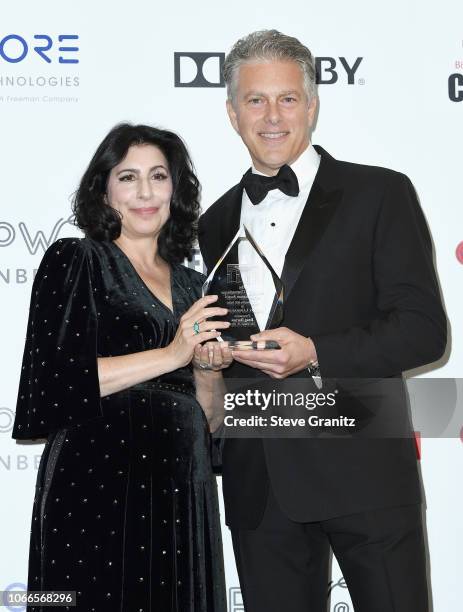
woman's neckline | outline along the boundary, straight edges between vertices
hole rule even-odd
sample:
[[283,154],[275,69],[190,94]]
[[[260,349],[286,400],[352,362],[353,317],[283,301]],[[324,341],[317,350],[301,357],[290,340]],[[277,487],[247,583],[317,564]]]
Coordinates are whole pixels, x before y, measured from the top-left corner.
[[175,317],[174,292],[174,271],[175,267],[171,264],[167,264],[169,268],[170,274],[170,289],[172,308],[171,308],[162,300],[155,294],[143,279],[136,269],[134,265],[128,256],[122,248],[114,241],[110,241],[110,244],[114,245],[127,261],[134,273],[141,283],[155,300],[167,310],[171,315]]

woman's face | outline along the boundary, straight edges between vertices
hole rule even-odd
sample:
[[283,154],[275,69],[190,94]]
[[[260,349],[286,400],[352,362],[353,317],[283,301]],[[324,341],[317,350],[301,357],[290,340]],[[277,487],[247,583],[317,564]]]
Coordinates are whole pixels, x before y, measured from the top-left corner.
[[159,148],[150,144],[131,146],[123,160],[111,170],[108,181],[107,192],[107,203],[122,214],[122,234],[130,238],[139,238],[143,236],[157,236],[170,215],[170,202],[173,190],[173,184],[166,158]]

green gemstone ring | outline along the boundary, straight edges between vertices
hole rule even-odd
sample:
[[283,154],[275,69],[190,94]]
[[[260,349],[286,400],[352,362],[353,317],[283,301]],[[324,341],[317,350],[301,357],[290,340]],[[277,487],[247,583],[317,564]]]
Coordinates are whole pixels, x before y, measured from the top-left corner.
[[193,329],[195,334],[199,334],[200,332],[199,324],[196,320],[196,322],[194,322]]

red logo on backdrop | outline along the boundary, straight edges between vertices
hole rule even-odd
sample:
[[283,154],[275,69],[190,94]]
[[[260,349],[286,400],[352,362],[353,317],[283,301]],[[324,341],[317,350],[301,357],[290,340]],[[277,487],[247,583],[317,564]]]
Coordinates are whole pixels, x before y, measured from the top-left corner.
[[415,442],[417,458],[419,460],[421,460],[421,433],[419,432],[414,432]]
[[462,264],[463,264],[463,242],[460,242],[457,247],[456,250],[456,256],[458,261]]

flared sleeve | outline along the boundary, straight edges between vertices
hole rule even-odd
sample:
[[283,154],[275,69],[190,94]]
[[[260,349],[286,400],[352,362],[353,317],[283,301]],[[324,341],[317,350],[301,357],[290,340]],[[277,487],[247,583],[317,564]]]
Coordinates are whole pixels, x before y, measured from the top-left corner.
[[79,425],[87,420],[103,415],[99,385],[97,359],[97,312],[95,301],[91,250],[85,239],[65,238],[54,242],[46,251],[38,269],[33,283],[17,400],[16,413],[12,436],[16,439],[41,438],[58,429]]

